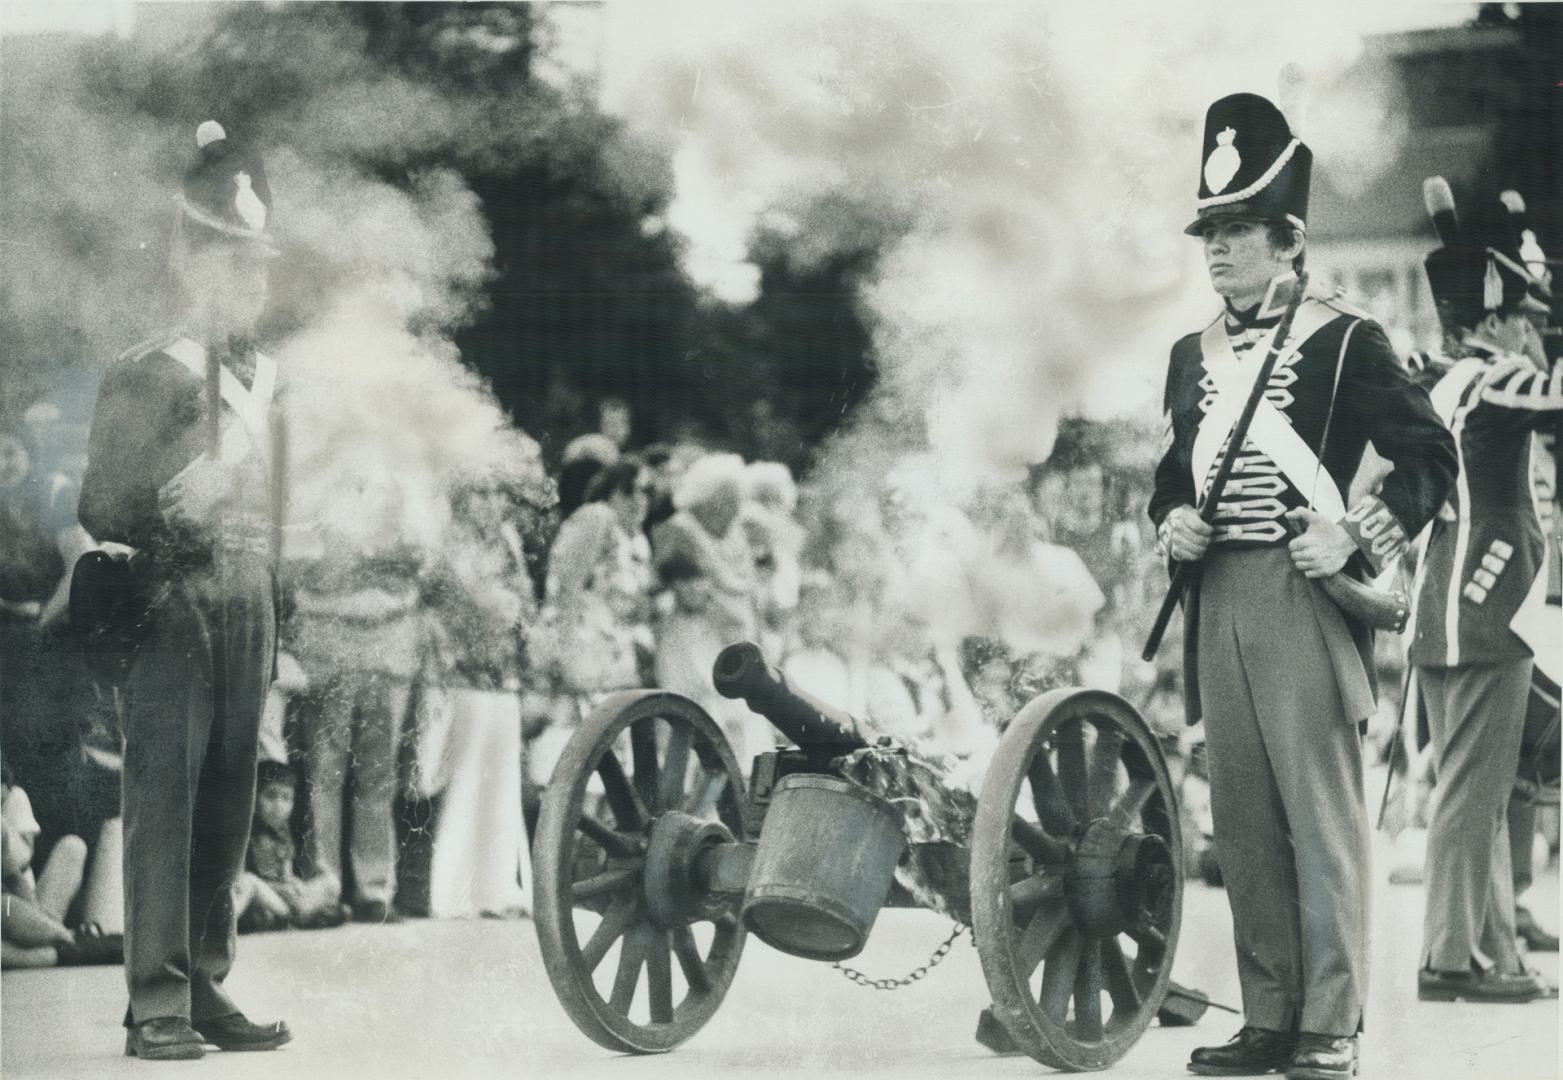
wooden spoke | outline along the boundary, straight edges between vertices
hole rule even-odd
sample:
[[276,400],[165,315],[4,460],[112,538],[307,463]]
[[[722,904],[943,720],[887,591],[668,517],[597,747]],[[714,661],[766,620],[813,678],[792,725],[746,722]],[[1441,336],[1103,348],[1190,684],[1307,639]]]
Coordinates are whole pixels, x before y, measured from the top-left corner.
[[1076,976],[1074,997],[1076,1026],[1079,1037],[1087,1041],[1100,1041],[1104,1034],[1101,1004],[1101,995],[1103,987],[1103,970],[1099,941],[1088,941],[1084,947]]
[[1059,727],[1055,734],[1054,741],[1058,751],[1058,773],[1064,795],[1077,821],[1087,820],[1089,813],[1089,781],[1085,755],[1083,722],[1076,720]]
[[[717,821],[735,836],[750,835],[743,774],[719,726],[695,701],[667,691],[643,690],[612,694],[583,718],[562,751],[543,797],[533,845],[534,909],[541,960],[561,1005],[582,1034],[615,1053],[658,1053],[674,1049],[703,1027],[723,1002],[742,956],[745,934],[731,900],[705,895],[694,864],[700,850],[682,839],[700,830],[697,823],[668,819],[670,810],[709,805],[706,820]],[[650,895],[662,895],[664,882],[687,882],[696,902],[678,909],[703,912],[714,928],[660,927],[651,922]],[[658,849],[658,881],[648,881],[647,859],[652,824],[664,825],[678,836],[668,850]]]
[[571,887],[572,899],[577,902],[604,896],[622,891],[635,884],[639,877],[641,870],[639,865],[612,868],[576,882]]
[[[1173,788],[1161,744],[1142,717],[1123,698],[1102,690],[1062,687],[1038,695],[1013,717],[991,759],[978,801],[971,842],[971,907],[973,936],[994,1006],[1017,1048],[1052,1069],[1075,1072],[1106,1069],[1124,1056],[1156,1018],[1174,962],[1182,908],[1183,850]],[[1125,916],[1144,922],[1133,930],[1107,934]],[[1132,901],[1150,910],[1118,913]]]
[[1166,936],[1161,930],[1148,924],[1144,924],[1130,929],[1129,934],[1143,950],[1147,950],[1158,957],[1166,952]]
[[640,927],[636,927],[624,938],[609,1004],[619,1014],[628,1016],[645,957],[645,951]]
[[728,784],[728,779],[725,774],[713,773],[701,767],[685,799],[683,810],[695,816],[703,817],[714,811]]
[[1131,777],[1127,788],[1114,799],[1107,815],[1125,827],[1134,827],[1140,825],[1145,806],[1157,789],[1155,777]]
[[606,797],[619,828],[628,831],[639,831],[648,824],[649,814],[637,791],[633,788],[624,773],[622,764],[610,747],[605,750],[596,765],[596,771],[603,783]]
[[1102,816],[1107,814],[1116,792],[1118,767],[1126,736],[1121,731],[1105,726],[1097,727],[1096,739],[1091,751],[1088,773],[1088,784],[1092,816]]
[[1010,886],[1011,901],[1013,906],[1013,918],[1016,926],[1025,926],[1033,915],[1044,903],[1065,899],[1065,875],[1057,868],[1030,876]]
[[1039,1003],[1043,1012],[1060,1026],[1065,1022],[1069,1000],[1073,993],[1080,958],[1081,942],[1079,934],[1072,927],[1057,939],[1045,958]]
[[646,967],[651,1023],[670,1023],[673,1018],[673,1004],[670,950],[666,931],[657,931],[647,950]]
[[658,810],[675,809],[681,805],[688,771],[688,762],[691,745],[691,729],[681,725],[673,725],[669,737],[659,778],[659,786],[655,805]]
[[1134,981],[1131,966],[1117,938],[1108,938],[1101,943],[1104,966],[1105,985],[1115,1009],[1130,1013],[1138,1012],[1142,1004],[1142,996]]
[[633,785],[641,803],[646,807],[655,809],[656,805],[658,771],[656,753],[656,721],[654,717],[648,717],[634,723],[630,728],[630,736],[633,774]]
[[629,855],[637,853],[637,845],[631,838],[615,831],[605,824],[590,816],[583,813],[576,823],[576,828],[585,834],[605,850],[614,855]]
[[582,961],[588,973],[595,971],[605,957],[613,942],[617,940],[630,928],[637,911],[637,899],[631,895],[622,895],[613,901],[604,914],[601,921],[581,950]]
[[1074,830],[1076,823],[1044,748],[1039,748],[1028,766],[1027,781],[1031,789],[1033,805],[1039,821],[1049,831],[1060,836],[1067,835]]
[[704,993],[710,990],[711,985],[705,964],[700,955],[696,941],[689,926],[676,927],[672,932],[672,946],[686,981],[692,994]]
[[1039,908],[1026,924],[1023,932],[1018,935],[1018,941],[1014,950],[1017,972],[1024,978],[1029,978],[1052,950],[1063,933],[1073,927],[1066,904],[1060,901],[1054,901]]
[[1060,863],[1066,860],[1069,854],[1068,847],[1062,842],[1047,834],[1041,827],[1016,816],[1012,823],[1012,834],[1015,841],[1036,861],[1046,863]]

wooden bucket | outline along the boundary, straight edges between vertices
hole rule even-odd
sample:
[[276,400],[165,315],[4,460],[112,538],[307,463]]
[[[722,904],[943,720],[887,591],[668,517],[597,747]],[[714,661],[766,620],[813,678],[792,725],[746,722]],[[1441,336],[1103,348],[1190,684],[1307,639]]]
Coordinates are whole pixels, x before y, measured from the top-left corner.
[[892,884],[894,870],[905,846],[900,813],[892,804],[856,784],[830,776],[804,773],[785,776],[773,791],[753,863],[742,914],[749,931],[774,948],[803,958],[832,961],[852,957],[861,951]]

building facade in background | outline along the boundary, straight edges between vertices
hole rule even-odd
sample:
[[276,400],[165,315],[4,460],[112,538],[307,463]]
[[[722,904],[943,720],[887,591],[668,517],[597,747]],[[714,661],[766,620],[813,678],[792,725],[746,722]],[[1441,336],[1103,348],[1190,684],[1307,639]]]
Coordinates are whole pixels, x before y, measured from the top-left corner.
[[1474,25],[1387,34],[1368,39],[1363,57],[1342,81],[1349,95],[1353,82],[1391,113],[1383,127],[1386,140],[1355,174],[1346,162],[1323,172],[1310,229],[1310,267],[1319,283],[1340,288],[1384,324],[1399,352],[1437,347],[1441,335],[1421,261],[1437,242],[1422,202],[1423,179],[1440,174],[1451,183],[1458,205],[1474,205],[1512,187],[1525,197],[1544,248],[1557,255],[1559,112],[1547,70],[1557,63],[1536,55],[1549,37],[1547,13],[1525,4],[1526,11],[1511,19],[1498,12],[1478,17]]

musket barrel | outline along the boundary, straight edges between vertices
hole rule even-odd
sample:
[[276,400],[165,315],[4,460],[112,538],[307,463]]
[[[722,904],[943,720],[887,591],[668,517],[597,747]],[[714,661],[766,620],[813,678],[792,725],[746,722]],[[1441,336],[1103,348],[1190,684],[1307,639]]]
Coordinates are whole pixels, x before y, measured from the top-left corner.
[[725,647],[718,656],[713,667],[713,685],[726,698],[743,700],[753,712],[764,717],[804,751],[838,754],[866,747],[869,742],[859,733],[857,721],[850,715],[818,700],[808,693],[791,686],[786,676],[766,662],[758,646],[747,641]]

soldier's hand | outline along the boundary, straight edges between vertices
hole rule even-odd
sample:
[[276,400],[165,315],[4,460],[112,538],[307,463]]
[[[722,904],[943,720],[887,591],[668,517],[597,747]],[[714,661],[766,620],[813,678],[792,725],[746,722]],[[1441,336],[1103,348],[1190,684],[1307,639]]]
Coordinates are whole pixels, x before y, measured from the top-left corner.
[[1179,561],[1196,561],[1204,556],[1215,531],[1192,506],[1180,505],[1172,509],[1164,520],[1164,544],[1170,557]]
[[236,488],[236,476],[233,469],[203,454],[168,482],[159,492],[159,509],[165,519],[187,525],[212,525],[219,515],[233,504]]
[[1293,564],[1309,578],[1327,577],[1340,571],[1357,548],[1351,537],[1342,526],[1309,508],[1301,507],[1288,511],[1285,516],[1295,530],[1303,530],[1288,544]]

